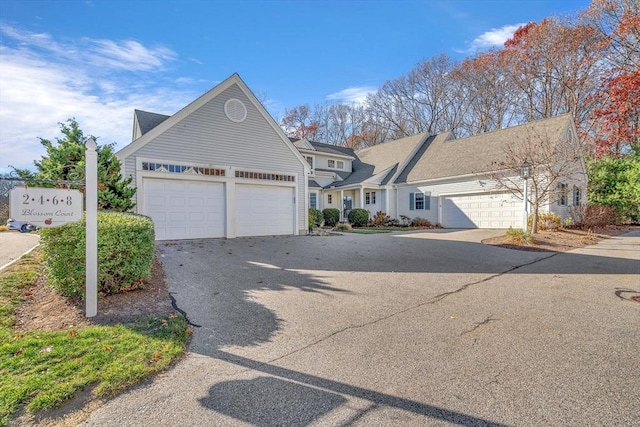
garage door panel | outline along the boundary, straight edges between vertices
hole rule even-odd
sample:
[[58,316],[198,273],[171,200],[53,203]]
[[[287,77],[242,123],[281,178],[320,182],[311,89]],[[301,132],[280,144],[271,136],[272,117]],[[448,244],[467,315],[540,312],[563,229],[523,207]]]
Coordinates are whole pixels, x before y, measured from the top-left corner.
[[478,194],[443,197],[442,204],[442,222],[443,226],[451,228],[506,228],[511,227],[520,228],[522,225],[522,202],[517,200],[509,193],[498,193],[494,194]]
[[144,203],[144,214],[150,216],[154,221],[156,240],[163,240],[223,237],[225,220],[224,205],[224,187],[222,183],[195,181],[186,181],[162,179],[145,179],[143,183]]
[[285,235],[294,234],[294,214],[293,191],[292,187],[286,187],[251,185],[236,185],[237,223],[237,236]]

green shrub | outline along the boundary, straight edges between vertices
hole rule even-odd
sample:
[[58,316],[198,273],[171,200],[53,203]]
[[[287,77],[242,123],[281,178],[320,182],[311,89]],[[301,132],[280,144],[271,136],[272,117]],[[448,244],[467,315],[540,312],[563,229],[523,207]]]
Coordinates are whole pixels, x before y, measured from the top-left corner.
[[521,229],[515,229],[510,226],[506,233],[507,241],[511,243],[520,244],[529,244],[535,241],[534,237],[528,232]]
[[336,208],[327,208],[322,211],[324,220],[324,224],[329,227],[333,227],[339,222],[340,218],[340,210]]
[[[153,223],[150,218],[136,214],[103,211],[98,213],[98,291],[103,294],[117,293],[124,290],[142,286],[142,281],[150,278],[152,263],[155,251]],[[50,285],[66,296],[84,296],[85,288],[85,219],[79,222],[66,224],[57,228],[41,229],[41,242],[46,275]]]
[[350,224],[346,223],[338,223],[335,227],[336,230],[339,231],[348,231],[352,230],[352,228]]
[[[538,228],[540,231],[551,230],[556,230],[562,228],[562,221],[561,217],[554,213],[540,213],[538,219]],[[534,215],[532,213],[528,218],[528,228],[532,230],[533,219]]]
[[322,223],[323,219],[323,215],[322,211],[319,210],[314,208],[309,208],[309,229],[310,231],[317,227],[319,227]]
[[429,228],[433,227],[433,225],[429,220],[422,218],[418,217],[411,219],[410,226],[413,227],[422,227]]
[[366,209],[356,208],[350,211],[348,215],[348,219],[352,226],[357,227],[363,227],[367,225],[369,220],[369,213]]

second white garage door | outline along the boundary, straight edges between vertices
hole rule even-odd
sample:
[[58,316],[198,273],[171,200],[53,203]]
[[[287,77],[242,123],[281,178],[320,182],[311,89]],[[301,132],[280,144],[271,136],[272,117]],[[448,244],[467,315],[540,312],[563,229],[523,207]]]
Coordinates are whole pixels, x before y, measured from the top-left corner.
[[144,214],[151,217],[154,222],[156,240],[207,238],[223,237],[225,233],[225,208],[224,187],[222,183],[182,180],[152,179],[144,179],[143,185],[144,199]]
[[449,228],[522,228],[523,209],[522,201],[516,199],[509,193],[497,193],[495,194],[474,194],[443,197],[442,204],[442,226]]
[[255,185],[245,185],[237,184],[236,189],[236,216],[237,236],[291,235],[295,233],[294,191],[293,187],[286,187]]

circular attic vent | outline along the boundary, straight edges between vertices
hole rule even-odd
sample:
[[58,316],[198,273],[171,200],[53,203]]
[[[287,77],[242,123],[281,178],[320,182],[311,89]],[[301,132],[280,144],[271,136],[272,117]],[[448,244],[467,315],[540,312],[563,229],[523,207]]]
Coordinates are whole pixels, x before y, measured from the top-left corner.
[[246,119],[247,113],[246,107],[243,102],[235,98],[231,98],[225,102],[224,106],[224,110],[226,115],[228,119],[234,122],[242,122]]

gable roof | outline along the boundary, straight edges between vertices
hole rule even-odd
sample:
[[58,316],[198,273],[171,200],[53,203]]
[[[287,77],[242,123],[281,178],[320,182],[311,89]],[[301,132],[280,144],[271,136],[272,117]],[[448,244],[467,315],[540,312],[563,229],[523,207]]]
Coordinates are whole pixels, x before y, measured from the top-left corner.
[[298,149],[305,151],[315,151],[320,153],[329,154],[335,156],[342,157],[346,157],[350,159],[354,159],[356,157],[353,149],[336,145],[310,141],[305,138],[302,139],[290,137],[289,138]]
[[289,137],[289,139],[298,149],[314,151],[315,149],[311,143],[305,138],[300,139],[298,138]]
[[121,161],[131,155],[200,108],[232,86],[237,85],[239,89],[243,92],[265,120],[273,129],[283,142],[304,166],[306,172],[308,173],[310,167],[308,163],[282,130],[236,72],[229,77],[186,106],[151,129],[115,154]]
[[513,141],[524,138],[528,135],[542,135],[558,142],[564,138],[572,124],[572,119],[570,113],[552,118],[544,119],[465,138],[453,139],[450,133],[440,134],[429,143],[416,157],[399,176],[396,183],[402,183],[444,178],[488,172],[492,170],[491,164],[505,157],[505,148]]
[[169,115],[159,114],[136,109],[134,112],[134,119],[137,124],[139,128],[140,134],[138,135],[142,136],[166,120],[170,117]]

